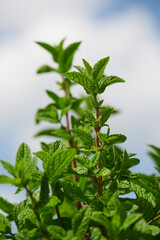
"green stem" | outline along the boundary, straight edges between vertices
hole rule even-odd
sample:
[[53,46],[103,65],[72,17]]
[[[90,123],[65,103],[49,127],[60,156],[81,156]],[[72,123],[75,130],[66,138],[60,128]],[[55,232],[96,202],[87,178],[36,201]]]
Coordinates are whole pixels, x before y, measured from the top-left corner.
[[39,213],[37,209],[35,200],[32,193],[27,187],[26,185],[25,187],[24,187],[30,198],[33,206],[33,210],[38,221],[44,237],[45,239],[50,240],[49,234],[46,229],[43,225],[41,221]]
[[[64,229],[65,229],[61,216],[59,210],[58,206],[55,207],[57,216],[61,227]],[[55,192],[55,188],[54,183],[51,184],[52,196],[56,196]]]
[[[97,123],[97,124],[94,129],[95,129],[95,137],[96,147],[98,148],[100,147],[99,143],[99,139],[98,132],[99,132],[101,128],[99,123]],[[103,190],[102,176],[98,176],[98,195],[101,196],[102,196]],[[99,107],[96,106],[97,104],[97,95],[92,96],[94,97],[95,105],[96,107],[95,106],[96,115],[96,121],[99,117]],[[101,169],[101,161],[99,157],[99,161],[97,165],[97,169]]]

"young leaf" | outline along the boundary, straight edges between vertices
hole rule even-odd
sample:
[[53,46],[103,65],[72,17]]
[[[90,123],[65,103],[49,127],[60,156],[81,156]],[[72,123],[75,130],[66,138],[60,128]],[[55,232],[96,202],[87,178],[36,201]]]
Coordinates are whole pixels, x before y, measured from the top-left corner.
[[16,172],[14,166],[12,165],[8,162],[1,160],[0,161],[5,170],[9,171],[7,172],[9,173],[14,177],[16,177]]
[[59,141],[56,141],[48,145],[49,149],[49,154],[52,155],[58,150],[58,151],[62,151],[64,148],[64,143],[58,140]]
[[95,153],[93,157],[91,159],[89,163],[89,169],[93,169],[98,163],[100,157],[100,153],[98,152],[96,153]]
[[84,194],[82,191],[82,190],[78,185],[76,182],[69,180],[65,180],[60,183],[61,187],[63,187],[64,192],[65,196],[69,197],[71,200],[75,200],[84,202],[85,204],[89,202],[89,199]]
[[58,53],[57,48],[54,47],[46,43],[42,42],[35,42],[42,47],[50,53],[51,53],[55,61],[57,62]]
[[92,78],[94,81],[94,82],[98,82],[100,80],[104,73],[104,71],[109,60],[109,57],[105,57],[107,58],[104,58],[98,61],[93,67],[91,74]]
[[68,73],[64,73],[63,75],[68,78],[81,85],[82,85],[87,92],[89,94],[93,94],[94,90],[94,83],[93,81],[89,76],[81,74],[82,73],[76,72],[66,72]]
[[143,234],[152,234],[150,235],[155,236],[159,231],[159,227],[152,225],[147,224],[145,220],[144,219],[140,219],[135,225],[133,229],[133,230]]
[[85,235],[88,228],[91,217],[91,208],[89,207],[85,207],[81,209],[80,209],[74,217],[72,221],[72,228],[74,232],[75,236],[79,237],[77,238],[82,240]]
[[9,215],[11,214],[13,209],[14,205],[6,200],[4,198],[0,197],[0,208],[1,210]]
[[7,219],[9,218],[7,218],[3,215],[0,213],[0,232],[3,233],[11,233],[11,224],[9,220]]
[[64,239],[66,234],[65,230],[61,227],[59,226],[58,226],[51,225],[47,227],[48,232],[51,234],[52,238],[57,239]]
[[157,147],[153,145],[149,145],[149,147],[151,147],[154,151],[155,152],[151,152],[151,151],[147,153],[151,156],[152,159],[155,163],[158,168],[160,168],[160,148]]
[[138,198],[143,198],[147,200],[152,204],[154,208],[155,208],[157,204],[159,204],[160,195],[158,191],[157,190],[157,183],[154,184],[149,181],[148,181],[141,176],[141,178],[130,178],[130,182],[132,190],[133,190]]
[[125,142],[126,140],[126,136],[125,136],[121,134],[113,134],[109,136],[106,134],[100,133],[100,132],[98,133],[101,140],[107,145],[119,144]]
[[55,104],[49,104],[46,108],[42,109],[40,109],[37,111],[36,118],[36,124],[38,124],[42,121],[47,121],[53,123],[57,123],[59,122],[57,108],[53,105]]
[[75,137],[79,137],[80,139],[84,144],[85,145],[89,147],[91,147],[92,143],[93,143],[93,139],[91,135],[90,134],[85,132],[86,131],[79,129],[74,129],[76,128],[72,129],[72,132]]
[[85,75],[87,75],[87,73],[86,69],[80,66],[74,66],[79,72]]
[[50,72],[57,72],[57,69],[51,67],[47,65],[42,65],[44,66],[39,67],[37,71],[38,74]]
[[130,213],[132,214],[128,215],[123,223],[122,228],[123,230],[127,230],[132,224],[136,222],[141,218],[142,218],[143,214],[139,213]]
[[59,96],[53,92],[49,90],[46,90],[47,95],[55,102],[58,102],[59,98]]
[[140,160],[136,158],[130,158],[128,153],[127,153],[125,149],[122,160],[122,164],[121,168],[124,169],[129,169],[131,167],[136,165],[140,163]]
[[78,48],[81,43],[82,42],[76,42],[70,45],[64,50],[62,51],[60,56],[59,59],[59,70],[58,68],[59,73],[63,73],[69,71],[71,67],[74,54]]
[[84,59],[82,59],[83,61],[83,63],[89,76],[91,76],[92,68],[88,62]]
[[88,168],[90,163],[90,159],[85,155],[76,155],[75,158],[75,160],[87,168]]
[[125,82],[124,80],[116,76],[106,76],[102,77],[100,81],[98,83],[99,88],[99,92],[98,93],[100,94],[104,92],[106,88],[107,87],[113,84],[118,83]]
[[86,110],[85,110],[83,114],[84,120],[85,122],[90,123],[94,123],[96,120],[94,116],[91,112],[92,111]]
[[16,186],[19,186],[21,183],[21,179],[20,178],[16,178],[14,179],[4,175],[0,175],[0,184],[12,184]]
[[73,137],[73,136],[69,134],[66,130],[67,129],[61,128],[54,130],[51,132],[52,136],[61,137],[59,138],[68,139],[72,139]]
[[71,162],[74,158],[76,154],[76,150],[74,149],[68,149],[61,152],[55,152],[50,159],[46,162],[46,166],[45,166],[48,179],[49,179],[49,183],[55,182],[63,176],[64,171],[66,168]]
[[41,184],[40,195],[39,206],[42,207],[49,201],[49,188],[47,175],[44,173],[42,179]]
[[37,163],[37,159],[35,158],[32,159],[30,150],[26,143],[22,143],[19,148],[16,157],[16,163],[15,167],[18,177],[22,178],[24,180],[29,180],[30,177],[34,171],[36,167]]
[[100,116],[98,120],[101,125],[103,126],[103,124],[105,124],[109,118],[112,113],[113,113],[114,109],[110,107],[103,107],[105,108],[100,108]]

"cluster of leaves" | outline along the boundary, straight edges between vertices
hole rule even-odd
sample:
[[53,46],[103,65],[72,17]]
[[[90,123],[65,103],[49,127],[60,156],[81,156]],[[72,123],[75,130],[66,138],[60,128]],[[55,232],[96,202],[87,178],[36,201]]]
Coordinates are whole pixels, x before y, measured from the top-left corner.
[[[124,80],[116,76],[107,76],[103,73],[109,61],[109,57],[99,60],[93,67],[83,58],[83,66],[74,66],[79,71],[68,72],[72,65],[73,57],[81,42],[74,43],[65,48],[63,39],[58,46],[52,46],[46,43],[36,42],[51,54],[57,67],[44,65],[38,69],[37,73],[55,72],[59,74],[62,80],[57,83],[64,93],[64,98],[49,90],[45,91],[52,101],[47,107],[38,110],[36,116],[37,125],[43,120],[54,124],[55,128],[43,129],[35,135],[42,136],[55,137],[60,139],[50,143],[41,142],[41,151],[35,152],[33,157],[27,144],[23,143],[19,147],[16,158],[15,166],[1,160],[1,163],[11,176],[0,175],[0,183],[8,183],[17,187],[16,194],[23,190],[26,190],[26,199],[18,204],[13,204],[0,197],[0,209],[5,213],[0,215],[0,239],[32,240],[37,239],[88,240],[86,239],[99,240],[107,239],[116,240],[130,240],[134,239],[147,240],[160,239],[160,178],[154,175],[149,176],[131,172],[130,168],[140,163],[134,154],[121,149],[117,144],[125,143],[126,137],[121,134],[111,134],[108,120],[115,111],[112,107],[105,106],[99,96],[110,85],[124,82]],[[87,97],[75,98],[71,93],[71,88],[76,83],[82,86],[87,94]],[[160,149],[151,145],[152,149],[157,153],[149,152],[156,163],[158,172],[160,172]],[[43,170],[37,167],[37,158],[42,160]],[[12,222],[16,222],[17,230],[16,234],[12,232]],[[134,193],[136,197],[131,199],[129,193]]]

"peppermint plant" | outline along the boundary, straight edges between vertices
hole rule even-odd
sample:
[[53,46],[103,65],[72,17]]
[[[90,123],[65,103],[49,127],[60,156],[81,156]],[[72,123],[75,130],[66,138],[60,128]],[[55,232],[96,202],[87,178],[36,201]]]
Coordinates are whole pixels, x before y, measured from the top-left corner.
[[[104,104],[101,95],[111,85],[125,82],[122,78],[115,76],[109,76],[104,73],[110,58],[106,57],[101,59],[92,66],[86,60],[82,59],[83,66],[74,66],[75,71],[71,71],[72,64],[74,55],[82,42],[75,42],[64,48],[65,38],[57,46],[42,42],[35,42],[50,54],[53,60],[53,67],[46,64],[37,69],[37,74],[48,73],[59,74],[59,79],[57,83],[60,88],[59,95],[51,89],[45,91],[51,102],[45,107],[37,110],[35,122],[39,124],[43,121],[49,122],[52,127],[40,130],[34,137],[47,136],[49,143],[40,142],[40,150],[31,154],[31,150],[26,143],[22,143],[18,149],[14,166],[8,162],[1,160],[4,169],[8,171],[9,175],[0,175],[0,183],[14,185],[17,189],[15,195],[22,191],[26,191],[26,199],[18,204],[13,204],[0,197],[0,232],[0,239],[31,240],[39,239],[62,240],[85,240],[89,239],[96,240],[133,240],[137,239],[144,240],[160,239],[160,176],[140,174],[131,171],[132,167],[139,164],[140,160],[136,158],[135,154],[122,149],[121,144],[126,141],[126,136],[120,133],[111,133],[108,121],[112,115],[117,112],[114,108]],[[158,173],[160,173],[160,148],[150,145],[153,151],[149,153],[155,162]],[[74,96],[74,84],[82,86],[84,90],[85,96]],[[42,161],[43,168],[39,169],[37,165],[37,161]],[[13,233],[12,222],[16,223],[17,231]]]

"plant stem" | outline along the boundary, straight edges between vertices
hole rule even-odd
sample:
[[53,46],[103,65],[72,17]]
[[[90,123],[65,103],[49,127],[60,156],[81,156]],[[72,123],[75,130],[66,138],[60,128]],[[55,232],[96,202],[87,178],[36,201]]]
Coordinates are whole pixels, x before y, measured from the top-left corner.
[[[99,123],[97,123],[97,124],[94,129],[95,129],[95,137],[96,147],[98,148],[100,147],[99,143],[99,139],[98,132],[100,132],[101,127]],[[102,176],[98,176],[98,195],[100,198],[103,194],[103,185]],[[97,104],[97,95],[92,96],[94,97],[96,116],[96,120],[98,120],[99,116],[99,106],[96,106]],[[106,228],[102,225],[100,225],[100,228],[103,236],[108,240],[109,240],[109,238],[107,234]],[[99,156],[99,161],[97,165],[97,169],[101,169],[101,160]],[[101,149],[103,149],[104,145],[103,145]]]
[[[61,227],[64,229],[65,229],[61,216],[59,210],[58,206],[55,207],[57,216]],[[55,191],[55,187],[53,183],[51,184],[52,196],[56,196]]]
[[[71,135],[70,126],[69,122],[68,111],[65,115],[66,117],[66,128],[67,132]],[[65,94],[65,98],[68,98],[68,93],[66,88],[65,79],[66,78],[62,77],[63,81],[63,83]],[[83,207],[81,202],[77,201],[76,200],[76,205],[78,210],[82,208]],[[72,169],[75,168],[76,168],[76,162],[74,159],[72,162]],[[69,144],[70,148],[73,148],[73,142],[70,138],[69,140]],[[76,175],[73,175],[73,180],[76,182],[78,182],[78,179]]]
[[158,215],[152,219],[148,222],[146,223],[149,224],[150,224],[159,218],[160,218],[160,214]]
[[42,224],[39,213],[37,209],[35,200],[32,193],[27,187],[26,185],[25,187],[24,187],[30,198],[33,206],[33,210],[39,223],[41,229],[44,237],[45,239],[50,240],[49,234],[44,226],[42,226]]
[[[94,129],[95,129],[95,138],[96,146],[98,149],[99,145],[99,140],[98,133],[100,130],[100,125],[98,122],[97,124]],[[103,185],[102,180],[102,176],[98,176],[98,195],[101,196],[102,196],[102,191],[103,193],[102,189]],[[97,95],[92,96],[94,97],[95,104],[96,108],[95,106],[96,116],[96,121],[99,117],[99,107],[96,106],[97,102]],[[97,165],[97,169],[101,169],[101,161],[99,157],[99,161]]]
[[104,186],[104,183],[108,181],[117,175],[115,174],[117,173],[114,173],[106,179],[103,183]]

